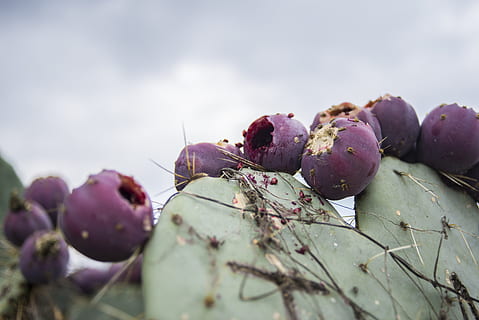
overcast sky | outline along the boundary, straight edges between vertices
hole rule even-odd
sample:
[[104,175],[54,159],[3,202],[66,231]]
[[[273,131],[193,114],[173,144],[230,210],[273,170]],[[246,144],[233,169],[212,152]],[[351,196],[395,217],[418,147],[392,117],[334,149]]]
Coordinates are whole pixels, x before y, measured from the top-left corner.
[[0,154],[15,166],[24,184],[29,184],[33,178],[48,174],[61,175],[73,189],[83,183],[88,175],[109,168],[134,176],[144,185],[154,200],[164,201],[165,197],[155,195],[173,186],[173,176],[154,165],[150,158],[170,169],[183,146],[183,125],[189,142],[216,141],[226,138],[233,142],[242,141],[241,131],[259,116],[279,112],[292,113],[308,127],[316,113],[340,102],[347,101],[361,105],[386,93],[401,96],[413,106],[422,120],[427,111],[442,103],[456,102],[479,109],[479,1],[461,0],[270,1],[58,1],[7,1],[0,1]]

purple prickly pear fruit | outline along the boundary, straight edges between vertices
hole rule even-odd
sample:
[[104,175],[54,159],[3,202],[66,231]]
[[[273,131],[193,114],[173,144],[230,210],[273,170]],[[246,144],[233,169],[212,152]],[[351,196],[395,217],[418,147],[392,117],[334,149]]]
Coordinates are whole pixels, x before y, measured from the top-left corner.
[[418,160],[423,163],[435,169],[455,174],[460,174],[464,173],[475,165],[479,160],[479,114],[470,108],[460,106],[455,103],[441,105],[433,109],[424,119],[421,125],[420,136],[418,142]]
[[41,177],[36,179],[25,189],[24,193],[25,199],[36,201],[46,210],[50,217],[54,226],[58,225],[57,224],[58,210],[70,192],[66,182],[62,178],[55,176],[50,176],[46,177]]
[[50,231],[42,230],[34,233],[28,237],[22,246],[20,252],[19,263],[20,269],[25,279],[32,284],[46,284],[66,276],[67,269],[69,258],[68,246],[60,234],[55,231]]
[[25,240],[36,231],[41,230],[51,230],[53,227],[50,218],[42,206],[34,201],[23,200],[18,194],[12,192],[10,199],[10,208],[4,220],[4,233],[7,240],[17,247],[21,247]]
[[325,124],[336,118],[349,118],[354,119],[362,109],[358,106],[348,102],[344,102],[337,105],[332,105],[328,110],[318,112],[315,117],[311,126],[310,127],[311,132],[320,124]]
[[[115,263],[111,265],[108,271],[112,278],[118,275],[117,281],[120,282],[125,282],[135,284],[141,284],[142,278],[142,270],[143,256],[139,255],[132,264],[125,268],[126,262]],[[119,275],[116,274],[120,273]]]
[[312,133],[306,145],[301,165],[302,175],[307,183],[320,194],[329,199],[336,200],[359,194],[369,184],[376,174],[379,167],[381,156],[377,139],[370,126],[357,119],[351,119],[337,118],[330,123],[318,127]]
[[378,141],[379,143],[382,139],[381,127],[379,121],[376,116],[372,113],[370,109],[364,108],[362,108],[356,116],[357,118],[365,123],[370,125],[373,130]]
[[83,293],[87,295],[91,295],[107,284],[111,279],[111,275],[108,269],[99,269],[87,267],[78,270],[69,275],[68,278],[74,285],[78,289]]
[[247,131],[244,132],[244,147],[245,157],[251,161],[262,166],[267,170],[284,172],[293,174],[299,170],[301,163],[301,157],[304,146],[308,138],[307,130],[302,123],[293,118],[293,114],[274,114],[276,115],[263,116],[251,123]]
[[413,107],[400,97],[395,97],[388,94],[368,103],[364,108],[370,108],[371,112],[376,116],[380,124],[383,141],[381,145],[385,155],[390,155],[401,158],[411,150],[416,142],[419,134],[420,124],[416,113]]
[[182,190],[188,182],[202,176],[219,177],[223,168],[237,168],[242,159],[242,154],[239,148],[228,143],[226,139],[217,143],[209,143],[207,142],[188,145],[183,148],[175,162],[175,186],[178,191]]
[[71,193],[65,201],[65,210],[60,212],[59,225],[68,243],[81,253],[95,260],[110,262],[122,261],[130,257],[137,249],[141,249],[149,237],[153,224],[153,211],[151,202],[145,190],[132,177],[121,174],[113,170],[104,170],[97,174],[90,175],[86,182]]

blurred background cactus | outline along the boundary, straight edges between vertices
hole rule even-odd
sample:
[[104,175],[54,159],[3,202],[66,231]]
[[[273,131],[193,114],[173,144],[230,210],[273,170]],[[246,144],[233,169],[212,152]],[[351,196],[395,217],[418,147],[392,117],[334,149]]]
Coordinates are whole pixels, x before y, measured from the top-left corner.
[[[98,287],[86,294],[75,282],[65,278],[43,285],[28,284],[19,269],[19,250],[6,240],[2,232],[0,236],[0,319],[52,320],[67,319],[71,320],[92,319],[108,320],[119,319],[142,319],[144,310],[141,285],[137,275],[133,281],[127,281],[128,265],[119,269],[115,264],[115,272],[110,272],[109,277],[102,286]],[[3,224],[4,217],[9,208],[10,193],[14,190],[22,194],[23,186],[11,165],[0,157],[0,216]],[[137,267],[135,263],[130,266]]]

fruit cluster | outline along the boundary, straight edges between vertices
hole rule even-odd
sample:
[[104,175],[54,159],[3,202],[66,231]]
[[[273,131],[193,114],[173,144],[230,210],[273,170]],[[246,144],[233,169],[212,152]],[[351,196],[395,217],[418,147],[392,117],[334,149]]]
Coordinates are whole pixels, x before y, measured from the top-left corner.
[[77,270],[69,275],[68,279],[83,293],[92,293],[110,281],[127,281],[131,283],[139,283],[141,279],[142,248],[149,236],[153,226],[153,209],[149,197],[143,188],[133,178],[111,170],[104,170],[98,174],[90,175],[85,183],[71,192],[63,179],[55,176],[37,178],[20,194],[13,192],[10,201],[10,209],[5,217],[4,226],[5,237],[11,244],[19,249],[19,266],[24,278],[31,284],[47,284],[67,276],[69,265],[69,245],[82,254],[94,260],[113,263],[107,270],[88,268]]
[[387,94],[369,102],[362,107],[346,102],[317,113],[312,122],[309,132],[303,124],[293,118],[293,114],[278,114],[262,116],[251,123],[247,130],[243,130],[244,142],[232,145],[226,140],[216,144],[204,142],[185,146],[175,162],[175,187],[181,191],[189,181],[205,175],[216,177],[220,176],[223,168],[239,168],[245,165],[262,170],[283,172],[294,174],[299,171],[309,186],[327,199],[336,200],[359,194],[371,182],[378,170],[382,155],[393,156],[409,162],[421,162],[437,170],[456,183],[464,187],[478,200],[479,186],[477,180],[479,173],[479,114],[472,109],[456,104],[443,104],[433,109],[420,123],[414,108],[402,98]]
[[[437,170],[454,182],[466,187],[475,199],[479,201],[479,115],[472,109],[455,104],[441,105],[433,109],[420,124],[414,108],[400,97],[385,95],[360,107],[346,102],[317,113],[308,129],[291,114],[265,115],[253,121],[243,133],[244,141],[233,145],[226,140],[216,143],[200,143],[184,146],[175,163],[175,187],[180,192],[189,181],[205,176],[219,177],[225,168],[237,169],[247,166],[262,170],[294,174],[299,171],[310,187],[326,198],[334,200],[356,195],[363,191],[376,175],[383,155],[393,156],[411,162],[422,162]],[[87,257],[98,261],[118,263],[106,270],[84,269],[70,274],[69,279],[85,293],[91,293],[114,278],[126,280],[126,272],[134,283],[141,280],[141,252],[153,229],[153,209],[149,196],[140,184],[131,177],[112,170],[104,170],[97,174],[90,175],[85,183],[71,192],[65,182],[59,177],[38,178],[21,194],[12,194],[9,212],[5,218],[4,231],[6,238],[19,249],[19,266],[26,280],[34,285],[48,283],[67,276],[69,256],[69,245]],[[278,179],[274,178],[266,183],[276,184]],[[128,258],[132,267],[126,271]]]

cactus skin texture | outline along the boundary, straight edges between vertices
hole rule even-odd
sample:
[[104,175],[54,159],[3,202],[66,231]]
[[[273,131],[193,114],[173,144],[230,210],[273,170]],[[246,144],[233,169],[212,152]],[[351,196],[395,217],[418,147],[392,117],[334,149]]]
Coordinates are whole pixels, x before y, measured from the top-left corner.
[[287,174],[257,172],[247,169],[232,174],[230,179],[208,177],[195,180],[166,204],[144,253],[143,267],[145,314],[147,319],[403,319],[472,319],[478,308],[479,284],[476,280],[479,274],[478,224],[479,210],[476,204],[465,192],[454,190],[443,184],[436,172],[422,164],[409,164],[392,157],[385,157],[375,178],[362,194],[356,197],[356,217],[358,228],[352,227],[341,218],[329,203]]

